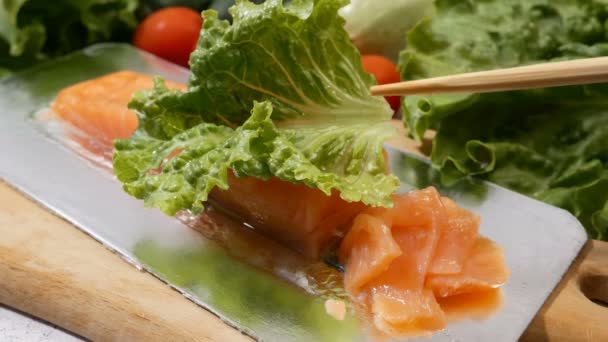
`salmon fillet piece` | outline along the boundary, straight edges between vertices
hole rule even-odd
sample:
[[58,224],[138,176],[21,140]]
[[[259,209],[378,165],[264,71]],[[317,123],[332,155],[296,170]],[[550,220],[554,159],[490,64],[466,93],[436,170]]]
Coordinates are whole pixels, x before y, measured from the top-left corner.
[[[153,88],[153,78],[148,75],[130,71],[120,71],[89,80],[67,87],[59,92],[51,105],[51,110],[62,119],[82,131],[86,136],[93,137],[100,146],[112,146],[112,140],[119,138],[129,138],[138,126],[138,119],[135,112],[128,109],[127,105],[136,91]],[[166,81],[167,87],[177,89],[185,89],[185,86],[174,82]]]
[[215,204],[219,205],[253,226],[259,231],[310,258],[319,258],[331,243],[340,238],[344,230],[348,229],[353,218],[358,213],[365,207],[362,203],[349,203],[342,200],[336,191],[330,197],[317,189],[310,188],[303,184],[295,184],[282,181],[276,177],[265,181],[252,177],[238,178],[229,172],[229,187],[227,191],[217,188],[210,193],[210,197]]
[[477,239],[480,220],[479,216],[459,206],[453,201],[446,197],[440,197],[445,208],[447,217],[447,224],[441,230],[438,243],[429,272],[432,274],[451,274],[461,272],[464,263],[470,251]]
[[[440,329],[445,326],[445,317],[431,290],[425,288],[425,279],[432,261],[439,240],[440,228],[447,226],[447,216],[439,194],[434,188],[428,188],[405,195],[394,195],[394,208],[371,208],[356,217],[354,226],[345,238],[338,255],[346,267],[345,276],[345,289],[368,307],[376,327],[392,335],[408,335]],[[365,231],[357,228],[361,226],[367,227]]]
[[392,236],[391,227],[385,224],[385,222],[378,218],[367,214],[361,214],[356,217],[350,230],[342,242],[338,254],[339,258],[343,263],[347,271],[344,277],[344,285],[346,290],[356,297],[362,292],[371,281],[379,277],[386,272],[393,261],[402,254],[401,249]]
[[471,317],[497,303],[498,296],[491,292],[507,281],[508,273],[500,247],[487,239],[479,236],[478,231],[480,221],[477,215],[459,206],[454,201],[440,196],[434,187],[393,196],[394,208],[368,208],[355,218],[353,226],[344,239],[338,253],[340,260],[346,265],[344,278],[345,288],[382,333],[392,336],[426,335],[447,326],[448,318],[469,313]]
[[427,287],[431,288],[437,297],[447,297],[462,294],[486,291],[497,288],[504,284],[509,276],[509,272],[505,264],[502,250],[497,244],[486,238],[478,237],[464,264],[461,272],[456,274],[433,274],[428,276],[426,281]]

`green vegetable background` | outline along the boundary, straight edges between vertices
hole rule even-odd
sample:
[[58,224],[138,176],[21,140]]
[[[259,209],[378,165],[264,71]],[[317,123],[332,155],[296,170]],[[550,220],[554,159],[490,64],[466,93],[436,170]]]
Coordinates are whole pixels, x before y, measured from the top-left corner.
[[94,43],[110,41],[115,42],[130,42],[134,31],[139,21],[154,11],[168,6],[184,6],[200,11],[210,8],[217,10],[222,19],[231,19],[227,9],[234,4],[234,0],[68,0],[0,0],[0,77],[49,59],[83,48]]
[[[444,181],[448,182],[466,175],[476,175],[570,211],[583,223],[591,238],[608,239],[608,85],[593,85],[475,95],[410,96],[403,99],[404,120],[415,138],[420,139],[427,129],[437,129],[437,134],[432,153],[433,164],[442,171]],[[407,36],[408,47],[401,53],[399,65],[403,79],[417,79],[455,73],[570,59],[608,55],[608,0],[492,0],[486,1],[438,0],[436,16],[421,21]]]
[[39,0],[2,0],[0,8],[0,75],[24,68],[46,59],[67,53],[99,41],[126,41],[130,39],[130,34],[137,24],[135,14],[138,4],[138,0],[55,0],[51,1]]

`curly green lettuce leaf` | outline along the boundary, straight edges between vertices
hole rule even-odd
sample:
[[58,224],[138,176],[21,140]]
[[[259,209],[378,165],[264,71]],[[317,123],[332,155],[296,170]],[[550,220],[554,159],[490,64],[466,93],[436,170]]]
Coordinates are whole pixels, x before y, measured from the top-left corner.
[[[262,179],[268,179],[273,176],[289,182],[302,183],[320,190],[329,195],[333,189],[338,189],[345,200],[352,201],[364,200],[389,205],[388,198],[398,184],[393,177],[384,175],[382,149],[382,142],[390,131],[390,124],[382,122],[372,127],[366,124],[300,129],[278,129],[271,119],[273,109],[269,102],[255,103],[250,117],[243,125],[235,129],[225,126],[208,123],[199,124],[178,134],[167,140],[158,139],[137,133],[129,139],[115,141],[114,168],[118,179],[125,183],[124,189],[136,198],[143,199],[146,206],[157,207],[167,214],[172,215],[181,210],[188,210],[199,213],[213,188],[228,189],[228,169],[238,177],[253,176]],[[167,161],[165,160],[175,151],[181,152]],[[162,172],[150,172],[162,168]]]
[[[583,223],[592,238],[608,239],[608,193],[606,189],[608,166],[608,86],[594,85],[553,88],[479,95],[463,94],[406,97],[403,102],[404,120],[414,138],[420,139],[427,129],[436,129],[437,133],[432,152],[432,162],[442,171],[444,180],[449,181],[468,175],[478,175],[496,183],[569,210]],[[408,35],[408,46],[400,55],[400,70],[404,79],[414,79],[552,61],[608,55],[608,40],[603,22],[608,15],[606,1],[563,0],[551,2],[541,0],[467,1],[441,0],[436,2],[437,16],[421,21]]]
[[198,112],[205,113],[204,121],[237,126],[245,121],[254,101],[270,101],[275,109],[273,117],[282,127],[322,126],[330,122],[352,123],[357,122],[383,121],[390,117],[390,111],[385,101],[381,98],[370,96],[369,87],[375,82],[372,76],[363,71],[359,53],[351,43],[343,27],[344,21],[336,12],[347,2],[342,0],[296,1],[284,7],[280,0],[271,0],[259,5],[246,1],[239,1],[229,10],[234,20],[232,26],[226,21],[219,20],[215,11],[204,11],[204,24],[197,48],[191,56],[190,62],[193,75],[189,83],[189,90],[182,98]]
[[[361,201],[370,205],[391,206],[390,196],[399,186],[398,178],[387,174],[382,149],[383,142],[396,132],[390,124],[392,112],[383,98],[370,96],[369,87],[374,83],[373,77],[362,70],[359,53],[351,44],[343,27],[343,19],[336,13],[345,2],[336,0],[295,1],[286,6],[277,0],[271,0],[259,5],[239,0],[231,10],[233,22],[219,20],[215,11],[204,11],[204,24],[197,48],[190,58],[192,74],[186,91],[170,90],[158,79],[154,90],[136,94],[129,106],[139,115],[139,128],[130,139],[115,141],[114,170],[127,192],[170,215],[180,210],[200,211],[213,188],[228,189],[227,174],[230,169],[238,177],[252,176],[262,179],[277,177],[283,181],[306,184],[329,195],[335,190],[347,201]],[[167,161],[174,151],[182,151]]]

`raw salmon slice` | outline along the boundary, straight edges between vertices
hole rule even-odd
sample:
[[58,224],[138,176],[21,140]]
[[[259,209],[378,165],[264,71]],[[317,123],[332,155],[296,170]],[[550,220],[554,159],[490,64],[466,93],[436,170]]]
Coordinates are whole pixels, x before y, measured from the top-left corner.
[[440,229],[447,225],[447,218],[441,198],[433,187],[400,196],[393,196],[394,207],[389,209],[383,208],[371,208],[356,217],[353,227],[346,236],[339,250],[339,257],[346,266],[345,279],[345,288],[367,306],[376,326],[383,331],[392,335],[407,335],[436,330],[445,326],[445,317],[432,292],[424,287],[425,279],[438,242]]
[[480,222],[479,216],[459,206],[453,201],[446,197],[442,197],[441,200],[445,208],[447,216],[447,224],[441,230],[437,248],[429,272],[433,274],[452,274],[461,272],[464,263],[478,236],[478,229]]
[[426,281],[428,287],[431,288],[437,297],[445,297],[469,293],[482,292],[497,288],[503,285],[509,276],[509,272],[505,264],[502,249],[496,244],[490,240],[479,236],[476,241],[464,264],[462,271],[457,274],[437,274],[429,275]]
[[442,310],[444,311],[448,321],[454,321],[464,319],[482,319],[486,318],[496,311],[502,305],[503,299],[502,292],[498,289],[491,289],[493,290],[475,292],[457,295],[441,298],[436,298]]
[[430,228],[413,226],[415,227],[394,227],[392,235],[402,253],[391,263],[386,271],[368,283],[368,290],[372,295],[372,312],[375,325],[385,332],[394,335],[405,335],[418,334],[443,328],[446,324],[444,315],[432,292],[424,287],[424,282],[428,267],[436,244],[437,232]]
[[366,284],[379,277],[388,270],[389,266],[402,252],[399,246],[392,236],[391,228],[385,222],[378,218],[367,214],[361,214],[356,217],[350,230],[342,242],[338,254],[339,258],[344,264],[346,271],[344,281],[345,288],[350,293],[355,296],[359,295]]
[[344,282],[346,289],[361,306],[380,331],[392,336],[407,336],[427,334],[446,327],[448,317],[477,316],[497,307],[500,296],[492,291],[504,283],[508,274],[501,251],[492,241],[478,236],[479,217],[439,194],[433,187],[405,194],[393,196],[394,208],[368,208],[355,218],[353,226],[344,239],[338,253],[340,260],[346,265]]
[[[112,140],[119,138],[127,138],[137,129],[138,119],[136,113],[128,109],[127,105],[136,91],[153,88],[153,78],[147,75],[130,71],[120,71],[94,79],[85,81],[66,88],[60,91],[51,105],[51,110],[62,119],[80,130],[88,137],[93,137],[100,146],[112,146]],[[178,89],[186,89],[182,84],[166,81],[168,87]]]
[[[354,290],[358,289],[364,284],[368,284],[373,277],[376,281],[380,265],[386,265],[386,255],[391,255],[393,259],[402,258],[401,262],[388,266],[393,267],[392,272],[384,272],[380,275],[384,281],[392,282],[392,277],[396,276],[401,283],[410,280],[403,288],[422,287],[438,241],[439,229],[446,224],[445,211],[439,195],[435,189],[431,187],[426,189],[399,196],[393,195],[394,208],[368,208],[356,217],[353,227],[346,236],[338,252],[339,259],[346,265],[369,265],[369,269],[363,269],[356,277],[347,273],[345,282],[345,286]],[[393,253],[395,243],[402,253]],[[378,258],[378,260],[366,260],[362,258]],[[372,252],[361,253],[359,249]],[[362,224],[367,230],[361,229]],[[371,277],[368,272],[374,274]],[[403,267],[399,266],[404,263]]]
[[310,188],[302,184],[295,184],[281,181],[277,178],[272,178],[266,181],[251,177],[238,178],[229,172],[229,190],[223,190],[216,188],[211,192],[210,197],[216,205],[219,205],[253,226],[259,231],[281,242],[308,257],[319,258],[321,254],[331,243],[334,239],[338,239],[344,229],[348,229],[355,215],[363,209],[364,205],[360,203],[349,203],[342,200],[336,191],[330,197],[317,189]]
[[372,311],[374,326],[384,333],[394,336],[416,336],[425,335],[441,329],[445,327],[447,323],[445,314],[430,290],[426,289],[422,289],[418,291],[404,291],[386,286],[373,293],[372,302]]

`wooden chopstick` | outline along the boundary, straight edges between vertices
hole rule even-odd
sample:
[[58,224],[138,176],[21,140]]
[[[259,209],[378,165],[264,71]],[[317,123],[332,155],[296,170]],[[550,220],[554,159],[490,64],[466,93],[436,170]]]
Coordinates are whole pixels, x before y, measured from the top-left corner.
[[591,58],[547,63],[518,67],[460,74],[419,80],[372,86],[370,90],[373,95],[401,95],[451,93],[480,93],[538,88],[599,83],[608,82],[608,57]]

